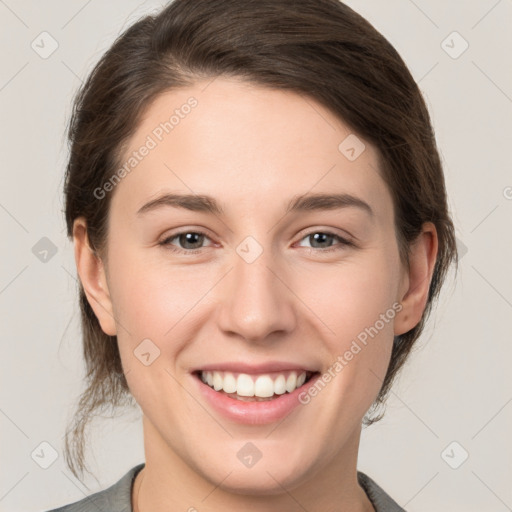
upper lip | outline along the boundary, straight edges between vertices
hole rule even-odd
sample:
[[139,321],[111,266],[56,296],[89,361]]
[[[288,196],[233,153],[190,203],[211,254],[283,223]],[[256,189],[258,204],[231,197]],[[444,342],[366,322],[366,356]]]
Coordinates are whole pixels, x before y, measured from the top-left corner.
[[307,365],[280,361],[271,361],[257,364],[241,362],[223,362],[208,364],[192,370],[193,373],[203,371],[222,371],[238,373],[253,374],[262,374],[271,372],[288,371],[304,371],[314,373],[319,371]]

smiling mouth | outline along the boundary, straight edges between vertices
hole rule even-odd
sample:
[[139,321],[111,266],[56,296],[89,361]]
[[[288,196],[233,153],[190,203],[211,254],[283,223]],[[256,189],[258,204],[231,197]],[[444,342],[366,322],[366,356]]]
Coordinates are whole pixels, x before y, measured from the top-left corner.
[[250,402],[263,401],[271,401],[283,395],[292,393],[309,382],[318,372],[295,370],[290,371],[274,372],[256,375],[252,374],[212,370],[214,371],[200,371],[194,372],[195,376],[215,391],[235,400]]

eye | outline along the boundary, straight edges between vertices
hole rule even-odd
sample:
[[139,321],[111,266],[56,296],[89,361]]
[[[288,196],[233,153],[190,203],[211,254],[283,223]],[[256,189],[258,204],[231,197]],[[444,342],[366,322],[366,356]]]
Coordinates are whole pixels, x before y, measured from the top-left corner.
[[[174,252],[185,254],[196,254],[201,252],[204,247],[203,244],[206,239],[211,240],[203,231],[182,231],[175,233],[161,241],[159,245],[163,246]],[[355,246],[352,242],[334,233],[326,231],[316,231],[308,234],[300,240],[308,239],[312,244],[320,244],[320,247],[310,247],[314,252],[319,251],[324,253],[341,250],[346,246]],[[333,246],[327,241],[338,240],[339,243]],[[176,247],[173,243],[174,239],[178,241],[182,248]]]
[[[183,231],[171,235],[159,243],[159,245],[163,246],[174,252],[185,254],[195,254],[201,252],[203,243],[205,238],[209,239],[205,232],[197,231]],[[178,243],[184,247],[183,249],[175,247],[172,242],[177,239]]]
[[[316,244],[320,244],[320,247],[310,247],[314,250],[318,250],[321,252],[330,252],[343,249],[346,246],[355,246],[352,242],[334,233],[326,231],[316,231],[308,234],[300,240],[308,239],[311,243]],[[332,242],[332,239],[336,239],[340,242],[333,247],[330,243],[327,248],[323,247],[330,239]]]

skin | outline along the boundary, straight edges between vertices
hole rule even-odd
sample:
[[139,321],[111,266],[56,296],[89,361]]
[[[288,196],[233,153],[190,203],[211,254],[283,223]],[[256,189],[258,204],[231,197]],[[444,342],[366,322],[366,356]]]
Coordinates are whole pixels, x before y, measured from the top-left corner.
[[[389,363],[394,335],[406,333],[420,321],[425,306],[437,252],[437,233],[429,222],[411,249],[409,272],[399,261],[391,195],[379,173],[378,152],[365,140],[366,150],[354,161],[349,161],[337,148],[352,130],[317,102],[292,92],[274,90],[232,79],[219,78],[160,95],[150,106],[126,149],[125,157],[142,145],[153,130],[192,95],[199,103],[114,189],[109,217],[107,252],[101,259],[88,246],[85,220],[76,219],[74,229],[75,256],[80,279],[104,333],[117,336],[124,370],[131,392],[142,409],[146,466],[136,479],[132,497],[135,512],[197,509],[201,512],[232,510],[260,511],[331,510],[373,511],[373,506],[357,481],[356,469],[362,419],[378,393]],[[398,302],[403,307],[309,404],[295,408],[283,421],[262,425],[242,425],[220,416],[200,397],[190,369],[220,361],[289,361],[326,371],[360,333]],[[347,192],[367,201],[376,215],[372,217],[355,207],[284,214],[288,201],[297,194]],[[163,192],[210,194],[225,208],[222,216],[165,206],[138,217],[137,209]],[[179,231],[191,232],[206,231],[203,243],[174,238],[170,246],[185,251],[200,247],[198,254],[179,254],[157,243]],[[248,264],[235,250],[248,235],[256,239],[264,252],[253,262]],[[160,349],[160,356],[147,367],[132,352],[147,337]],[[262,459],[249,469],[235,455],[250,440],[262,453]],[[318,243],[309,234],[330,232],[353,241],[355,246],[342,245],[334,236]]]

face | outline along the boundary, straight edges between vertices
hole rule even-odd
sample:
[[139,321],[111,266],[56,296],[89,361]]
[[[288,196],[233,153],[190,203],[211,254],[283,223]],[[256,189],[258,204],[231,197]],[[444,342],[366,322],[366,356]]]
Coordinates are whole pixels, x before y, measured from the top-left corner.
[[[219,77],[207,86],[206,82],[160,95],[150,106],[124,154],[125,171],[113,190],[108,229],[106,280],[115,323],[106,316],[101,320],[103,329],[117,335],[123,367],[131,391],[144,413],[146,457],[158,462],[170,461],[217,486],[220,476],[230,475],[222,485],[235,492],[270,493],[293,487],[355,459],[362,418],[377,395],[388,366],[402,298],[408,282],[398,254],[392,198],[380,174],[377,151],[319,103],[288,91],[274,90]],[[192,195],[186,202],[177,195]],[[254,392],[263,399],[248,398]]]

